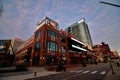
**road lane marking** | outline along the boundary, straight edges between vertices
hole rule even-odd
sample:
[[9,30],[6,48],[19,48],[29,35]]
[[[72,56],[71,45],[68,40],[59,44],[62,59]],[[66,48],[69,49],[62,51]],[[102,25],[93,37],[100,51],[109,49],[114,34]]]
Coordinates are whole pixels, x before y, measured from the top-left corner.
[[100,74],[102,75],[106,73],[106,71],[102,71]]
[[77,71],[79,70],[71,70],[73,71],[69,71],[72,73]]
[[82,72],[84,73],[87,73],[91,71],[88,70],[86,71]]
[[83,71],[84,70],[78,70],[80,71],[76,71],[76,73],[79,73]]
[[95,71],[91,72],[91,74],[94,74],[98,72],[99,71]]

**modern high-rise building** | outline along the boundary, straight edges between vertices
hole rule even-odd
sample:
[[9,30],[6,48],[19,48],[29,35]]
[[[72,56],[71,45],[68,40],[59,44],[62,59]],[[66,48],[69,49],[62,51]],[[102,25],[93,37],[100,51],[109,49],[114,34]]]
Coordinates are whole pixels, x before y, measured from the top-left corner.
[[77,40],[82,41],[82,42],[91,46],[93,46],[92,40],[90,34],[88,27],[88,25],[86,23],[84,18],[79,21],[71,25],[65,29],[68,33],[72,34]]

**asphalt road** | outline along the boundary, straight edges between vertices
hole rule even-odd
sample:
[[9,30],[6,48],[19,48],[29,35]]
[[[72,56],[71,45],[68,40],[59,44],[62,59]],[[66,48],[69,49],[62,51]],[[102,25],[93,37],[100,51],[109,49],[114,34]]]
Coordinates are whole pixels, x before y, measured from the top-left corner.
[[96,65],[85,67],[81,69],[73,70],[65,72],[64,72],[57,74],[46,76],[40,77],[29,79],[26,80],[35,80],[33,79],[38,80],[102,80],[106,74],[110,69],[110,65],[108,64],[100,64],[102,65],[98,64],[100,65]]

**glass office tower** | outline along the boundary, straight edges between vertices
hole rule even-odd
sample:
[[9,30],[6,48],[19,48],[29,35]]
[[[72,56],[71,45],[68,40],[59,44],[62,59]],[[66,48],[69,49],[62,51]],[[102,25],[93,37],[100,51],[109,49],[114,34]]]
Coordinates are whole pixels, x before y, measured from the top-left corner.
[[83,42],[83,43],[87,44],[91,46],[93,46],[92,40],[90,34],[88,27],[88,25],[86,23],[84,18],[79,21],[73,24],[66,28],[66,31],[71,34],[73,34],[76,39]]

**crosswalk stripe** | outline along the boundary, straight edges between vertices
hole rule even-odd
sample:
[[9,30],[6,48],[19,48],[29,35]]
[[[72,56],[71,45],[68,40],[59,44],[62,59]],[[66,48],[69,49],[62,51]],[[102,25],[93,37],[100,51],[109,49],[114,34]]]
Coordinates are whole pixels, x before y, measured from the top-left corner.
[[78,70],[80,71],[76,71],[76,73],[79,73],[83,71],[84,70]]
[[106,71],[102,71],[100,74],[102,75],[106,73]]
[[87,73],[91,71],[88,70],[86,71],[82,72],[84,73]]
[[91,74],[94,74],[98,72],[99,71],[95,71],[91,72]]
[[72,73],[77,71],[79,70],[71,70],[73,71],[69,71]]
[[[86,73],[90,72],[90,70],[85,70],[87,71],[81,70],[73,70],[69,72],[74,73],[74,72],[77,73],[81,73],[79,72]],[[100,75],[104,75],[106,72],[107,71],[102,71],[101,70]],[[94,74],[98,72],[99,71],[93,71],[89,74]]]

